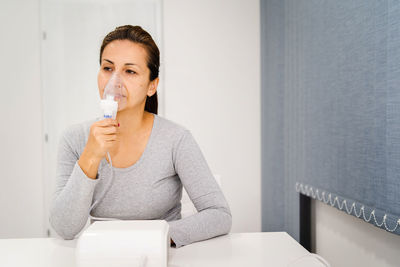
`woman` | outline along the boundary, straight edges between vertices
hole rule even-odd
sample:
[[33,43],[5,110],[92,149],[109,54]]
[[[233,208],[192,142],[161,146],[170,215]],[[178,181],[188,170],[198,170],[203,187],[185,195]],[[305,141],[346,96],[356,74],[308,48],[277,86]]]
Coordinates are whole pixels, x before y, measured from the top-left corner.
[[[232,222],[230,209],[204,158],[200,149],[189,130],[171,121],[157,115],[157,93],[159,66],[159,50],[150,35],[139,26],[126,25],[118,27],[104,38],[100,51],[100,69],[98,75],[99,95],[103,97],[104,89],[112,74],[119,75],[125,89],[120,99],[116,120],[110,118],[93,120],[73,125],[65,130],[59,144],[56,189],[50,215],[50,223],[59,235],[65,239],[73,239],[85,226],[89,216],[127,220],[149,220],[153,219],[166,220],[170,226],[171,245],[178,247],[228,233]],[[181,219],[181,210],[182,184],[199,212],[186,218]],[[112,165],[111,169],[108,160],[107,151],[111,157]]]

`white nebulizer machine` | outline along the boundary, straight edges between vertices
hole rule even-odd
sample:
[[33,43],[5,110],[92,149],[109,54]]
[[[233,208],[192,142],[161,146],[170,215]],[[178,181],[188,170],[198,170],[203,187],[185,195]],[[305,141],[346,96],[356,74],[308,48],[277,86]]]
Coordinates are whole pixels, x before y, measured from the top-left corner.
[[121,220],[119,221],[97,221],[90,225],[82,234],[78,240],[76,248],[76,259],[77,267],[168,267],[169,241],[169,224],[164,220]]
[[[91,212],[105,196],[107,192],[111,187],[114,179],[114,172],[111,159],[109,152],[106,152],[110,163],[111,175],[105,185],[104,190],[97,199],[91,206],[89,210],[89,218],[96,221],[81,233],[78,239],[76,250],[76,262],[78,267],[110,267],[114,266],[123,267],[167,267],[168,261],[168,253],[170,245],[169,224],[164,220],[122,220],[114,218],[103,218],[91,216]],[[102,110],[104,119],[109,118],[116,119],[117,111],[125,104],[126,98],[126,90],[120,77],[117,72],[114,72],[106,85],[100,104]]]

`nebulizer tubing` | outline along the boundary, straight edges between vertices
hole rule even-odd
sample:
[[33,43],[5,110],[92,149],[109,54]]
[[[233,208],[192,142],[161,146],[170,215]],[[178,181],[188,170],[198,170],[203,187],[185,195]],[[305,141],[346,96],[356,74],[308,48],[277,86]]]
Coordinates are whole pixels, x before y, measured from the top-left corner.
[[[117,100],[121,100],[124,95],[124,89],[121,78],[115,70],[110,78],[105,87],[102,100],[101,98],[100,106],[103,111],[103,118],[109,118],[116,119],[118,109],[118,105],[119,105]],[[91,211],[100,203],[105,196],[112,185],[114,178],[114,172],[111,157],[108,150],[107,154],[109,162],[111,176],[107,185],[102,193],[97,199],[91,206],[89,210],[89,218],[96,220],[120,220],[115,218],[109,218],[95,217],[91,215]]]

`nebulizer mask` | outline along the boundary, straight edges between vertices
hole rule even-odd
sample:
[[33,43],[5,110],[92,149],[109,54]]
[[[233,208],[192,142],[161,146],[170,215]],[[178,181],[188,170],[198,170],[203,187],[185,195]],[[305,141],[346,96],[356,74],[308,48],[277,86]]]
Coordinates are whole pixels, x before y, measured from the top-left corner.
[[[103,97],[100,102],[100,106],[103,112],[103,119],[111,118],[116,120],[117,111],[125,106],[126,102],[126,89],[123,84],[123,81],[118,73],[115,70],[104,88]],[[118,220],[113,218],[103,218],[91,216],[91,212],[94,207],[102,200],[112,185],[113,180],[114,176],[114,172],[111,159],[109,152],[107,152],[109,163],[110,168],[111,176],[105,189],[102,193],[92,205],[89,211],[89,218],[96,220]]]
[[103,98],[100,103],[104,118],[109,118],[116,119],[116,115],[118,110],[124,103],[126,96],[126,90],[124,86],[121,77],[115,70],[106,85],[103,94]]

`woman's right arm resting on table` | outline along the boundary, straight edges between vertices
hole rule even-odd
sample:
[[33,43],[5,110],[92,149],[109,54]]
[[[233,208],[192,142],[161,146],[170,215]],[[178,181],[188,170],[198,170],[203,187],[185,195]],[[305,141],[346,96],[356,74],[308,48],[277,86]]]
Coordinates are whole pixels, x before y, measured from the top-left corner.
[[78,146],[73,141],[78,139],[74,136],[75,132],[70,128],[65,130],[60,140],[58,149],[57,164],[56,185],[49,217],[50,223],[56,232],[64,239],[73,239],[85,226],[89,216],[89,211],[92,201],[94,189],[97,182],[97,172],[100,161],[84,150],[80,156],[73,148]]

